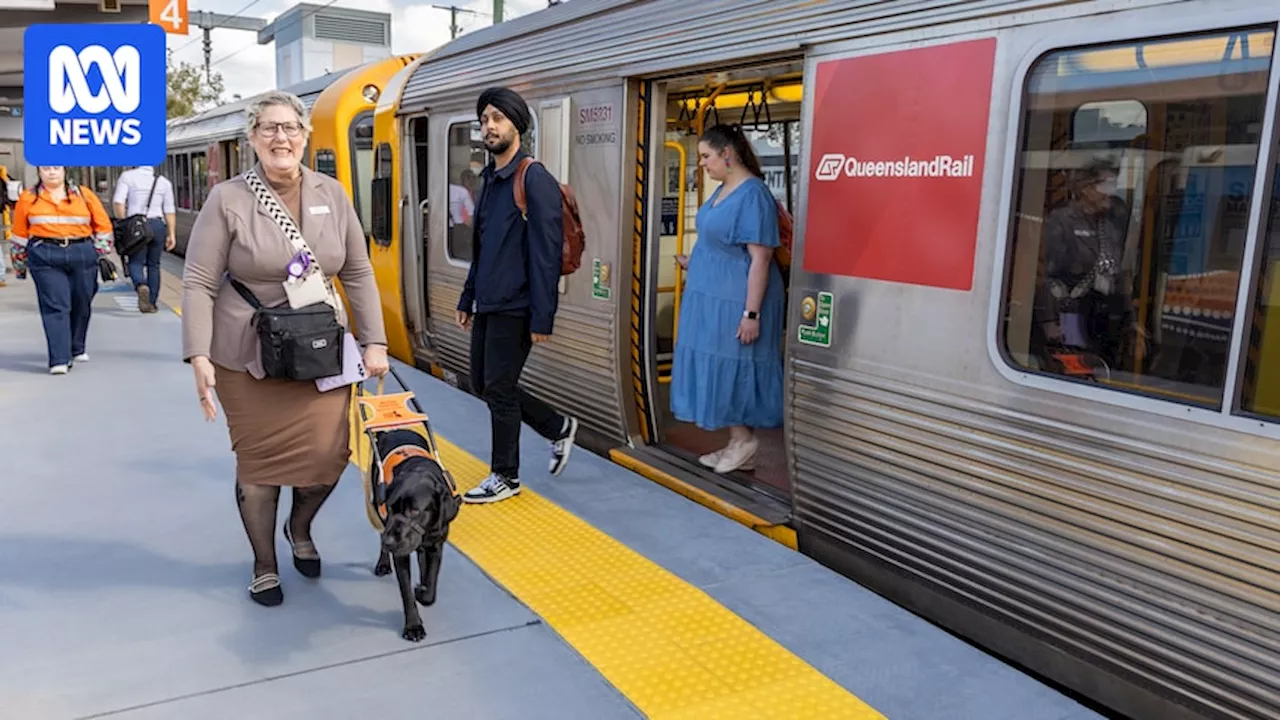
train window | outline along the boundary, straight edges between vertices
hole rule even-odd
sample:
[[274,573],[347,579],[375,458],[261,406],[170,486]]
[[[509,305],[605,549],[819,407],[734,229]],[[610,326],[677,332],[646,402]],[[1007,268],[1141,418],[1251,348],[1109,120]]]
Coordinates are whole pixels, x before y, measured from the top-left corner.
[[540,121],[539,114],[532,106],[529,107],[530,119],[530,125],[526,132],[521,136],[521,148],[532,157],[538,157],[538,130]]
[[1032,66],[1025,88],[1001,342],[1008,361],[1020,369],[1205,407],[1221,406],[1268,79],[1274,32],[1267,27],[1079,48],[1049,53]]
[[371,113],[363,113],[352,124],[350,134],[352,153],[352,179],[354,194],[354,203],[366,237],[371,233],[371,185],[373,174],[373,117]]
[[175,199],[177,207],[188,210],[192,210],[191,184],[189,155],[184,154],[175,156],[174,175],[173,180],[175,188]]
[[376,177],[383,178],[390,178],[393,172],[393,159],[391,146],[387,143],[381,143],[378,147],[375,156]]
[[1280,418],[1280,308],[1280,243],[1280,155],[1272,169],[1272,191],[1268,214],[1265,220],[1266,231],[1261,240],[1262,261],[1259,271],[1252,326],[1252,331],[1246,336],[1247,346],[1243,392],[1241,407],[1247,412],[1272,418]]
[[381,142],[376,149],[374,159],[375,176],[371,184],[371,229],[372,241],[382,247],[388,247],[391,243],[391,215],[393,211],[392,184],[392,175],[393,169],[390,144]]
[[472,259],[472,225],[481,185],[480,175],[488,160],[486,151],[483,144],[479,121],[452,124],[449,129],[448,170],[448,233],[446,247],[448,257],[456,261],[469,263]]
[[193,187],[192,188],[192,197],[193,209],[198,211],[202,208],[207,189],[207,163],[205,153],[193,153],[191,162]]
[[314,155],[315,159],[315,171],[326,174],[336,179],[336,158],[333,150],[316,150]]

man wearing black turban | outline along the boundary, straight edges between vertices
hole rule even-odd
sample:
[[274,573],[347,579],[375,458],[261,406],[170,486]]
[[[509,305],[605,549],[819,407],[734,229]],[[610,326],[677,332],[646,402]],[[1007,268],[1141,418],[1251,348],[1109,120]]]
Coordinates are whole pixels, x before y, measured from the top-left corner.
[[[519,494],[519,436],[523,421],[551,443],[550,473],[559,475],[574,444],[578,420],[564,416],[517,386],[532,345],[550,339],[557,305],[563,242],[562,203],[558,181],[522,149],[520,137],[527,132],[532,121],[528,105],[518,93],[506,88],[490,88],[481,94],[476,106],[484,143],[492,158],[482,173],[484,183],[476,209],[472,241],[473,259],[457,310],[457,323],[462,329],[471,328],[471,385],[486,402],[491,413],[491,476],[462,497],[468,503],[492,503]],[[527,216],[516,206],[514,192],[519,167],[530,160],[523,176]]]
[[[518,135],[522,136],[527,132],[532,120],[528,105],[519,94],[505,87],[489,88],[481,94],[477,103],[477,117],[483,117],[486,108],[491,106],[499,111],[514,125]],[[489,146],[490,153],[501,154],[505,150]]]

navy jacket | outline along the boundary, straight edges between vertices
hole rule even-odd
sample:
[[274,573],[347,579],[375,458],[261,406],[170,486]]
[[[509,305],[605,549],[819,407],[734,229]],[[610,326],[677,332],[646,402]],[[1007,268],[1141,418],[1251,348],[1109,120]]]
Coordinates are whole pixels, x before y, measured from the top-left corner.
[[531,333],[551,334],[558,301],[558,286],[563,251],[562,206],[558,181],[538,162],[531,165],[525,176],[528,219],[523,219],[515,203],[514,178],[519,162],[529,154],[521,149],[507,166],[495,172],[493,161],[481,172],[484,183],[476,213],[471,267],[457,309],[473,313],[529,312]]

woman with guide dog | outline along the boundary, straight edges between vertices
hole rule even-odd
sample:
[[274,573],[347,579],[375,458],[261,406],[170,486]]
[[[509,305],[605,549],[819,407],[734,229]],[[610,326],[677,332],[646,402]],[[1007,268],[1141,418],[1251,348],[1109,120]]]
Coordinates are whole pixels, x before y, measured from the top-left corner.
[[236,499],[255,558],[250,596],[261,605],[278,605],[283,599],[273,539],[280,487],[292,487],[291,510],[283,528],[297,571],[308,577],[319,577],[322,564],[312,539],[311,522],[336,485],[348,461],[350,388],[345,372],[336,389],[302,373],[308,368],[326,367],[330,341],[299,333],[289,368],[263,340],[253,318],[259,313],[289,322],[319,317],[339,330],[350,325],[331,280],[340,277],[352,307],[355,333],[368,375],[381,376],[389,370],[380,302],[359,217],[339,182],[300,164],[310,130],[305,108],[296,96],[275,90],[247,108],[246,132],[259,160],[250,171],[213,186],[192,229],[186,259],[183,306],[184,359],[192,365],[198,399],[209,422],[217,416],[214,393],[225,412],[236,463]]

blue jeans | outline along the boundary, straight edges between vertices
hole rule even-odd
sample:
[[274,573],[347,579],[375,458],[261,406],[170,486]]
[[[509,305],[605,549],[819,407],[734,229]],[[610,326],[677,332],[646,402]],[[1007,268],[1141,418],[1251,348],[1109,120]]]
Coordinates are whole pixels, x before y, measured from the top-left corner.
[[[160,263],[167,234],[167,224],[163,218],[152,218],[147,221],[154,238],[143,249],[128,257],[128,272],[131,280],[136,288],[145,284],[149,289],[149,299],[153,304],[158,302],[161,282]],[[146,272],[144,276],[144,264]]]
[[63,247],[46,242],[33,240],[29,249],[29,271],[35,283],[47,344],[50,367],[70,364],[74,355],[85,353],[87,333],[91,314],[91,305],[98,288],[98,260],[92,242],[88,240]]

